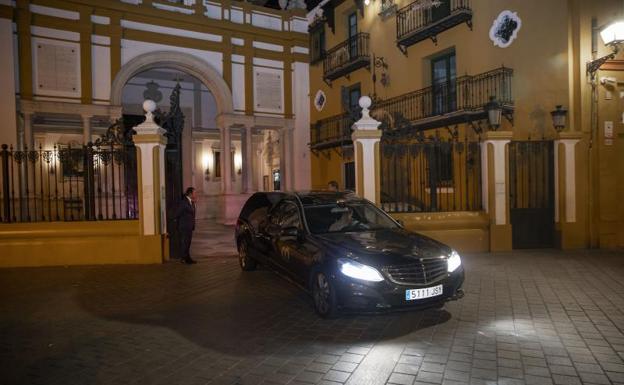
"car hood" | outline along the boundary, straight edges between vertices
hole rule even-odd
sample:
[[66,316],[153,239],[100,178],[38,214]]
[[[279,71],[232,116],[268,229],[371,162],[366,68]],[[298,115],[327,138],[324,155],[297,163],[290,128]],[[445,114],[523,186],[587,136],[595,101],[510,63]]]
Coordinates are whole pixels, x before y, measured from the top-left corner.
[[336,233],[329,233],[316,236],[320,241],[331,249],[330,254],[335,257],[349,257],[357,260],[362,263],[377,267],[410,263],[421,258],[433,258],[448,254],[452,251],[448,246],[425,236],[413,233],[403,229],[385,229],[375,231]]

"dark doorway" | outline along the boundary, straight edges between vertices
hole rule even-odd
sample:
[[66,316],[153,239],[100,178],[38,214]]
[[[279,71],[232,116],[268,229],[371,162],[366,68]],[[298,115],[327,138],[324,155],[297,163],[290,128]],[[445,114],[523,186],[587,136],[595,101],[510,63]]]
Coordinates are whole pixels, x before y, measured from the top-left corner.
[[432,102],[432,113],[435,115],[445,114],[456,110],[457,101],[456,94],[456,57],[454,51],[431,60],[432,86],[433,95]]
[[183,196],[182,139],[182,132],[184,124],[184,116],[180,107],[180,84],[178,83],[174,88],[170,97],[170,108],[168,112],[164,113],[157,111],[156,116],[159,123],[166,131],[167,143],[165,150],[165,185],[166,201],[167,223],[167,231],[169,235],[169,249],[171,258],[180,258],[179,252],[180,248],[180,239],[178,225],[173,216],[176,207],[180,202]]
[[520,141],[509,143],[509,176],[510,220],[512,227],[512,244],[514,249],[531,248],[548,248],[554,246],[554,153],[552,141]]
[[355,191],[355,162],[351,161],[352,162],[348,162],[344,163],[344,186],[345,190]]

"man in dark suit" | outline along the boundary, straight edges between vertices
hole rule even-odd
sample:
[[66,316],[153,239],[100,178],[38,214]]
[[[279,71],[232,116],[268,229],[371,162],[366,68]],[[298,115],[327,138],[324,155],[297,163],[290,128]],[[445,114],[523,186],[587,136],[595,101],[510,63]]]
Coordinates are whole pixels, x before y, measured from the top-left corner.
[[195,208],[196,196],[195,189],[192,187],[188,187],[176,210],[174,217],[177,221],[178,225],[180,240],[180,255],[182,263],[191,264],[197,263],[190,257],[190,249],[193,232],[195,228],[195,216],[196,206]]

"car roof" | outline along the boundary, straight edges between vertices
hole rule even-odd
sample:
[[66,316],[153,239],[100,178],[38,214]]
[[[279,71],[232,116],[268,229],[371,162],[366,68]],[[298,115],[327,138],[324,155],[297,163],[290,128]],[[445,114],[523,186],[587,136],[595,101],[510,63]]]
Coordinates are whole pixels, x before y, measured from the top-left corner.
[[336,192],[328,191],[300,191],[292,193],[297,196],[301,202],[303,206],[321,205],[328,204],[334,204],[338,201],[353,202],[362,202],[366,201],[349,191],[340,191]]

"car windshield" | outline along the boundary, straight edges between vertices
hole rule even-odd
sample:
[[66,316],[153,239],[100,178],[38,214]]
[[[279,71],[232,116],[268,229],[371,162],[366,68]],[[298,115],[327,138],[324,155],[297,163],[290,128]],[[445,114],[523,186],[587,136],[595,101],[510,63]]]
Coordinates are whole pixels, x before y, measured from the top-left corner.
[[362,202],[339,202],[331,204],[313,205],[304,207],[306,219],[310,232],[314,234],[345,232],[359,232],[383,229],[390,229],[397,228],[397,224],[393,221],[384,213],[371,204]]

